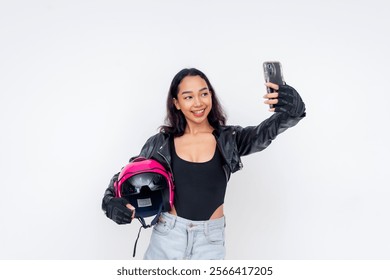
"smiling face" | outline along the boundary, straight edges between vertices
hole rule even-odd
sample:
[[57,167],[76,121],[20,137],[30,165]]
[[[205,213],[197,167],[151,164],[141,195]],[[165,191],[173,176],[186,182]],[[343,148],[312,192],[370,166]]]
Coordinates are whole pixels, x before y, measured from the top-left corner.
[[173,100],[175,105],[176,109],[181,110],[186,120],[188,125],[193,125],[208,124],[208,120],[207,117],[210,112],[212,108],[212,103],[211,92],[208,87],[206,81],[199,76],[188,76],[183,79],[179,85],[177,97]]

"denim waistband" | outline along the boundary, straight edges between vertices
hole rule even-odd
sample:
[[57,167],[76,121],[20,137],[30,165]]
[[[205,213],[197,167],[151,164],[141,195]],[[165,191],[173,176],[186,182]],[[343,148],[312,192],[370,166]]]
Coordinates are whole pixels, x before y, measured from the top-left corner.
[[161,219],[165,222],[171,227],[177,226],[193,228],[193,230],[203,230],[206,228],[218,228],[225,227],[226,221],[226,220],[225,216],[215,219],[203,221],[195,221],[184,218],[174,215],[171,214],[167,212],[163,212],[161,215]]

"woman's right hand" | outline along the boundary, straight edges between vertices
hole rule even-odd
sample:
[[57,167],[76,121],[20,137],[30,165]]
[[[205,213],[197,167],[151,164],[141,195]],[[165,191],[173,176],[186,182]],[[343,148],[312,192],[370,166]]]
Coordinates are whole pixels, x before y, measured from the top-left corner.
[[135,215],[135,209],[128,201],[123,198],[114,197],[108,202],[107,207],[106,216],[114,221],[118,224],[130,224]]

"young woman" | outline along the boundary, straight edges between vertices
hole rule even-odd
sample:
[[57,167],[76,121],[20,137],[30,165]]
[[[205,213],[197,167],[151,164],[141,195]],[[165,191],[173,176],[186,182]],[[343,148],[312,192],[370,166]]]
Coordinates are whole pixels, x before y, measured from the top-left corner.
[[[161,127],[160,132],[148,139],[141,151],[140,156],[157,160],[174,174],[175,196],[174,207],[168,212],[162,213],[159,222],[154,226],[149,246],[143,259],[225,259],[224,232],[225,228],[224,201],[226,187],[231,174],[242,168],[241,157],[265,149],[278,134],[295,125],[305,116],[305,105],[295,89],[287,85],[265,84],[277,91],[265,95],[265,104],[273,104],[273,115],[257,126],[245,127],[226,125],[226,118],[213,88],[205,74],[195,68],[181,70],[174,78],[168,92],[166,125]],[[108,217],[120,224],[130,223],[134,215],[134,207],[122,198],[115,198],[113,185],[118,176],[117,173],[111,181],[103,199],[102,207]]]

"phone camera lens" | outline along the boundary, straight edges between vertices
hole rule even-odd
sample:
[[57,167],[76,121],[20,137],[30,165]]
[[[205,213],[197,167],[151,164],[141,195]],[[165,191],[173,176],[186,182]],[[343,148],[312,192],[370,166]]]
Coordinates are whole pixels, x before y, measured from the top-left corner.
[[267,70],[269,76],[273,76],[275,72],[275,71],[274,67],[272,63],[268,63],[266,66]]

